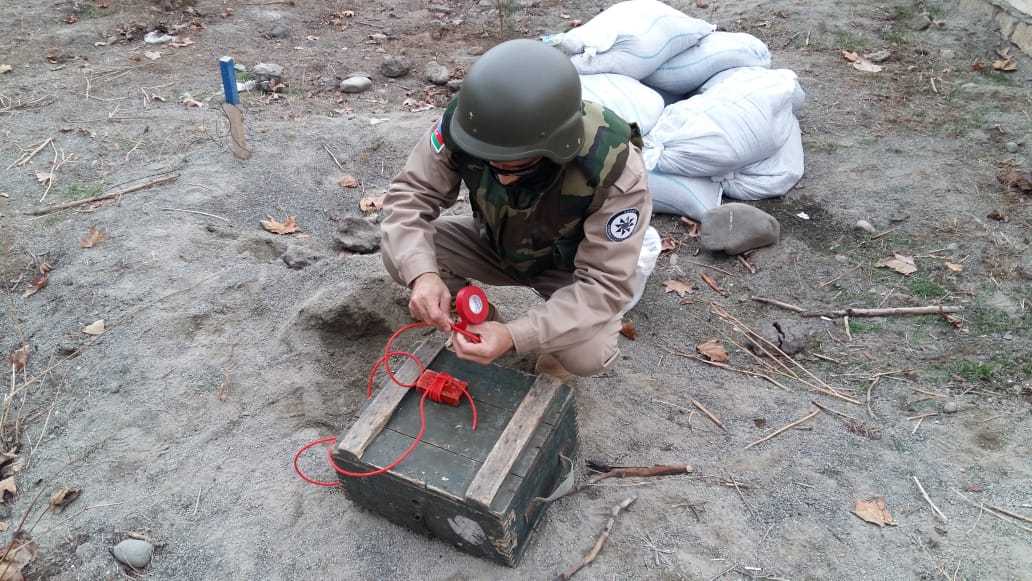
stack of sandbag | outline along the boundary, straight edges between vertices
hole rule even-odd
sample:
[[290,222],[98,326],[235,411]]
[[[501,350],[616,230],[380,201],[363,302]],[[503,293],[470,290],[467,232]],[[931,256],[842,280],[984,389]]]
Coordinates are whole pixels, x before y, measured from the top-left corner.
[[701,39],[698,44],[687,49],[665,62],[641,82],[666,94],[684,96],[700,87],[715,75],[727,70],[742,67],[759,67],[770,68],[771,58],[767,46],[759,39],[747,33],[714,32]]
[[595,102],[603,105],[614,112],[629,123],[636,123],[643,134],[650,132],[663,112],[665,104],[662,96],[654,90],[627,75],[603,74],[581,75],[582,99]]
[[695,45],[714,30],[714,26],[702,20],[690,17],[658,0],[628,0],[613,5],[583,25],[564,33],[547,37],[546,42],[553,44],[568,55],[580,74],[616,73],[640,80],[652,74],[662,65],[686,49]]

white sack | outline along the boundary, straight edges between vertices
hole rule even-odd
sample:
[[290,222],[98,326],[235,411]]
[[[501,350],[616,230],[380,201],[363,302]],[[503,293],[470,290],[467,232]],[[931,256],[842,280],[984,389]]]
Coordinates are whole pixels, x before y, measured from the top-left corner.
[[716,74],[726,70],[741,67],[759,67],[770,68],[771,57],[767,46],[759,39],[747,33],[713,32],[701,40],[697,45],[687,49],[663,64],[642,82],[656,89],[672,93],[686,94],[695,90]]
[[650,225],[645,233],[633,281],[634,294],[632,298],[622,310],[621,315],[632,309],[641,299],[648,279],[654,270],[662,249],[662,242],[658,231]]
[[658,120],[665,106],[663,98],[660,94],[632,78],[617,74],[597,74],[595,75],[581,75],[582,96],[584,100],[592,101],[603,105],[614,112],[627,122],[637,123],[643,134],[648,133]]
[[738,87],[745,87],[750,86],[754,83],[770,83],[773,76],[778,75],[786,78],[790,77],[794,82],[791,97],[792,108],[794,113],[799,113],[805,101],[805,92],[799,84],[795,72],[788,69],[780,69],[772,70],[761,67],[740,67],[717,73],[697,89],[700,94],[716,89],[725,82],[731,81],[733,84],[723,88],[732,93]]
[[[716,76],[728,75],[719,83],[708,82],[703,93],[667,107],[654,128],[646,137],[645,161],[647,169],[685,176],[705,177],[722,176],[772,156],[790,137],[796,124],[793,112],[794,101],[803,95],[793,71],[749,68],[726,71]],[[750,74],[727,75],[737,70],[743,70]]]
[[[782,147],[772,156],[760,162],[746,166],[726,177],[722,182],[725,192],[728,196],[741,200],[757,200],[785,195],[802,177],[804,170],[804,155],[798,122],[794,122],[792,134]],[[650,186],[652,180],[650,174]]]
[[616,73],[640,79],[650,75],[666,61],[690,47],[715,29],[713,25],[685,14],[657,0],[628,0],[613,5],[581,26],[562,34],[547,37],[545,41],[555,45],[571,57],[571,61],[581,74]]
[[719,206],[721,202],[722,184],[705,177],[689,177],[662,173],[653,171],[648,174],[648,188],[652,195],[653,211],[657,213],[672,214],[689,217],[697,221],[701,221],[703,214]]

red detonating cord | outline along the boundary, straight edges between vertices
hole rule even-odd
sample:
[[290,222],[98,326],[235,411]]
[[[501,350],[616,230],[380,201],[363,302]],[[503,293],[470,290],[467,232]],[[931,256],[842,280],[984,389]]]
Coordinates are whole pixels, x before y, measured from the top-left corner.
[[[384,353],[372,366],[367,383],[367,398],[371,398],[373,385],[378,370],[382,367],[389,378],[396,384],[402,387],[418,389],[422,392],[419,402],[420,430],[410,445],[388,465],[368,472],[353,472],[345,469],[336,464],[332,455],[332,448],[337,439],[333,436],[316,439],[306,444],[296,452],[293,458],[293,467],[298,476],[307,483],[324,487],[335,487],[341,484],[337,481],[322,481],[311,478],[302,471],[299,465],[301,456],[310,449],[317,446],[327,444],[327,459],[330,466],[339,474],[350,477],[359,478],[371,477],[385,473],[400,465],[418,446],[425,434],[426,428],[425,402],[427,398],[440,403],[445,383],[436,381],[425,387],[418,384],[420,376],[427,372],[425,365],[412,352],[393,350],[393,342],[406,331],[431,326],[426,323],[413,323],[402,326],[389,338],[385,346]],[[419,373],[413,383],[403,383],[395,375],[390,366],[390,360],[394,357],[403,357],[413,361],[419,366]],[[472,429],[476,431],[477,421],[477,411],[473,400],[465,386],[460,384],[461,393],[469,401],[472,412]]]

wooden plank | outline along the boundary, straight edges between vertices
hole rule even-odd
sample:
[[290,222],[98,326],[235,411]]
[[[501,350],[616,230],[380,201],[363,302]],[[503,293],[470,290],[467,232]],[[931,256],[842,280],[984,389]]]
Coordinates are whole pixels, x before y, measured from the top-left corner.
[[[425,487],[434,489],[441,494],[446,494],[461,500],[467,484],[477,471],[479,464],[443,449],[421,442],[409,457],[392,471],[392,475],[414,482],[422,483]],[[385,428],[368,448],[362,461],[370,466],[367,470],[374,467],[378,468],[390,463],[406,448],[411,444],[412,438]],[[368,484],[375,485],[376,480],[369,480]]]
[[[337,450],[351,454],[355,459],[360,459],[365,450],[381,431],[391,418],[403,398],[412,390],[397,385],[384,374],[378,382],[373,400],[364,408],[356,422],[346,434],[338,440]],[[428,340],[421,344],[413,353],[426,365],[430,365],[433,360],[444,347],[444,343],[436,344]],[[419,376],[420,369],[417,363],[409,358],[395,374],[399,381],[410,384]]]
[[561,387],[561,383],[554,378],[540,375],[518,408],[504,431],[466,491],[467,499],[487,509],[491,506],[493,499],[543,418]]

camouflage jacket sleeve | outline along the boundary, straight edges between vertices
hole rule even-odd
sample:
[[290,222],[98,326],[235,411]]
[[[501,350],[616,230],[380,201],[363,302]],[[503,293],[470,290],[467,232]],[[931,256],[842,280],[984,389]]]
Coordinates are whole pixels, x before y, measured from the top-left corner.
[[456,202],[459,189],[459,177],[452,162],[450,153],[439,141],[435,141],[435,134],[439,136],[436,124],[428,135],[421,138],[410,154],[404,167],[391,183],[384,201],[384,217],[381,223],[383,251],[393,257],[399,266],[400,273],[408,286],[419,275],[429,272],[438,272],[431,222],[439,216],[441,209],[449,207]]
[[[652,210],[651,196],[647,189],[647,176],[639,148],[634,147],[623,173],[609,190],[606,202],[584,222],[585,237],[579,246],[575,259],[574,283],[558,290],[544,303],[533,308],[523,317],[507,324],[517,352],[554,352],[575,346],[599,331],[599,327],[616,317],[633,296],[632,286],[645,231],[649,224]],[[627,229],[633,220],[633,228]]]

